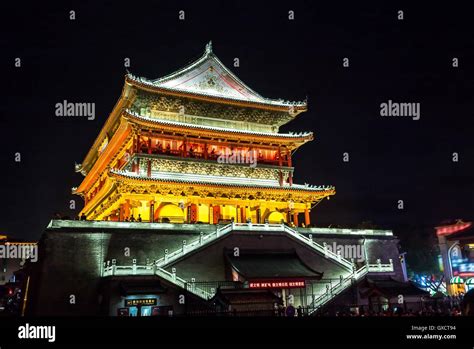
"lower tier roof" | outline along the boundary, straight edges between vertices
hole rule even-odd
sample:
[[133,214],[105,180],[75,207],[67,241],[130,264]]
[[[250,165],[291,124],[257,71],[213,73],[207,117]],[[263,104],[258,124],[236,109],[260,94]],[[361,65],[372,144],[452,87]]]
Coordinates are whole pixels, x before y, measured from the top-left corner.
[[312,192],[329,191],[335,191],[335,186],[316,186],[296,184],[290,185],[286,183],[281,186],[277,180],[265,179],[259,179],[238,177],[216,176],[212,176],[193,174],[166,172],[153,172],[153,175],[150,177],[138,174],[128,171],[110,170],[110,172],[113,177],[134,179],[144,181],[173,182],[177,183],[198,184],[223,186],[234,187],[263,188],[297,191],[308,191]]

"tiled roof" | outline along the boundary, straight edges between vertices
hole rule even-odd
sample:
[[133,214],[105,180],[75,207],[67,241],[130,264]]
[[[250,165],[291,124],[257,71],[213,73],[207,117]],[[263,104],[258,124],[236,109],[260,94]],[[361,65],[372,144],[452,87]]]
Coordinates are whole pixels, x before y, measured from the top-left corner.
[[202,184],[219,186],[238,187],[277,189],[295,191],[313,191],[313,192],[334,190],[334,186],[315,186],[294,184],[291,186],[287,184],[282,187],[276,180],[268,180],[244,178],[220,176],[210,176],[190,174],[165,172],[155,172],[152,177],[143,176],[133,172],[114,170],[110,170],[110,173],[115,176],[138,180],[170,182],[192,184]]
[[281,99],[274,99],[264,98],[246,85],[234,74],[216,57],[212,51],[211,42],[206,47],[204,54],[197,60],[180,69],[173,73],[158,79],[152,80],[127,74],[127,80],[131,81],[143,86],[164,90],[175,91],[193,95],[207,96],[212,98],[234,100],[243,102],[282,107],[289,108],[306,108],[307,104],[306,101],[298,102],[285,101]]
[[173,126],[203,130],[223,132],[239,134],[244,134],[277,138],[284,138],[299,139],[304,138],[311,139],[313,135],[313,132],[286,133],[273,133],[253,131],[233,129],[234,128],[226,128],[210,126],[198,125],[189,123],[185,123],[171,120],[166,120],[144,116],[140,115],[129,110],[125,110],[124,112],[127,116],[143,122],[151,122],[157,124]]

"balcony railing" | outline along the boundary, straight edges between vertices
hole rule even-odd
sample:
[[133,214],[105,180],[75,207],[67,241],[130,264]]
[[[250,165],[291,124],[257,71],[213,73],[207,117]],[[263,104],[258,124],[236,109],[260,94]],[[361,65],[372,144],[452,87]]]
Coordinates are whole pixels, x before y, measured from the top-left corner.
[[[144,147],[139,150],[138,155],[165,155],[178,157],[185,158],[191,158],[213,160],[217,160],[221,154],[210,152],[206,155],[203,151],[190,151],[189,149],[185,151],[178,149],[172,149],[152,147],[150,153],[148,147]],[[270,158],[268,157],[255,155],[254,160],[258,163],[271,165],[275,166],[279,165],[279,158]],[[288,160],[282,157],[282,166],[288,166]],[[241,158],[244,158],[250,155],[246,154],[238,153]],[[231,156],[231,154],[222,154],[224,156]]]
[[374,264],[368,264],[368,272],[372,273],[381,272],[393,272],[394,270],[393,260],[391,259],[389,259],[389,263],[387,264],[383,264],[380,259],[377,259],[377,262]]

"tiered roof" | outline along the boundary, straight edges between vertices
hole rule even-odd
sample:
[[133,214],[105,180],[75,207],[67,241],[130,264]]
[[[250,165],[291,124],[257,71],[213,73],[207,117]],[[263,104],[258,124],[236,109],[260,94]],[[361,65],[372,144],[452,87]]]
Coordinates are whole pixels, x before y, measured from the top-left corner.
[[145,116],[133,112],[129,110],[125,110],[123,114],[129,120],[148,125],[153,124],[162,127],[177,127],[183,130],[188,129],[200,131],[214,132],[216,135],[229,134],[236,134],[240,136],[246,135],[251,136],[255,136],[259,138],[287,140],[292,141],[301,141],[303,142],[313,140],[313,132],[285,133],[263,132],[220,127],[187,123],[171,120],[167,120]]
[[173,172],[160,172],[154,173],[152,177],[145,176],[128,171],[110,170],[112,177],[132,179],[143,181],[170,182],[175,183],[180,183],[200,185],[211,185],[229,187],[233,187],[271,189],[314,192],[332,192],[335,190],[334,186],[313,186],[307,184],[303,185],[295,184],[290,186],[287,182],[282,186],[277,180],[261,179],[221,176],[210,176],[195,174],[180,173],[179,176]]
[[[307,110],[307,102],[292,102],[279,99],[264,98],[246,85],[224,65],[213,53],[211,44],[209,42],[204,53],[200,58],[175,72],[164,77],[152,80],[127,74],[125,80],[125,84],[120,98],[82,163],[76,165],[76,171],[84,174],[88,173],[97,159],[97,150],[106,136],[111,138],[120,118],[127,115],[135,121],[146,122],[151,125],[181,127],[185,129],[205,130],[230,134],[270,138],[281,141],[288,141],[301,144],[313,138],[312,132],[293,134],[284,134],[260,132],[247,130],[227,129],[216,127],[181,123],[175,123],[130,112],[138,91],[161,98],[183,98],[207,105],[226,106],[234,117],[241,114],[243,110],[249,113],[253,111],[267,115],[261,119],[267,121],[269,126],[274,126],[278,127],[294,119],[296,115]],[[217,109],[221,117],[222,109]],[[248,118],[253,118],[253,114]]]
[[[298,114],[307,110],[307,102],[294,102],[265,98],[246,85],[235,75],[215,56],[210,42],[200,58],[175,72],[164,77],[152,80],[127,74],[124,88],[121,97],[82,164],[77,164],[77,171],[83,173],[87,177],[74,192],[81,193],[97,180],[102,171],[106,170],[111,177],[122,180],[163,182],[173,184],[179,183],[195,185],[213,185],[221,187],[259,188],[263,190],[277,190],[312,194],[317,193],[334,193],[334,187],[313,187],[308,185],[286,184],[282,185],[276,180],[266,180],[224,177],[222,178],[197,175],[156,173],[151,177],[142,177],[134,173],[114,171],[106,168],[114,158],[121,145],[130,139],[137,127],[149,131],[157,129],[162,132],[236,141],[241,142],[242,137],[256,143],[277,146],[283,145],[287,149],[292,150],[313,139],[313,132],[291,133],[278,133],[278,127],[293,119]],[[174,113],[173,106],[166,104],[170,100],[174,102],[185,99],[196,108],[191,110],[192,115],[200,116],[201,106],[222,107],[211,111],[218,111],[216,118],[240,120],[241,114],[250,114],[247,121],[275,127],[273,132],[255,129],[244,129],[206,124],[193,123],[177,118],[160,116],[161,108],[166,112]],[[165,100],[156,113],[140,112],[141,106]],[[98,153],[98,148],[105,138],[111,139],[103,152]],[[256,121],[253,118],[252,110],[266,116]],[[222,115],[222,111],[228,112],[227,116]]]
[[159,92],[177,93],[183,95],[219,101],[226,101],[232,104],[241,104],[256,107],[265,107],[277,110],[291,110],[294,115],[307,110],[307,101],[287,101],[280,99],[274,99],[264,98],[245,84],[235,75],[213,54],[211,41],[209,42],[203,55],[197,60],[177,71],[164,77],[153,80],[142,77],[137,77],[131,74],[126,75],[126,81],[138,87],[147,88]]

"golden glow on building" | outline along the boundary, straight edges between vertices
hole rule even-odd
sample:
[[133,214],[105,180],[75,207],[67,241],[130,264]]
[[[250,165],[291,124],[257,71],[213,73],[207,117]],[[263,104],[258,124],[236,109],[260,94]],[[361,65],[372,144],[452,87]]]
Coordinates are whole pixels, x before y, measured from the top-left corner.
[[281,222],[310,224],[310,211],[314,204],[335,193],[334,187],[293,184],[292,153],[300,146],[313,139],[312,132],[283,134],[277,132],[280,126],[290,121],[307,109],[306,102],[288,102],[263,98],[244,84],[217,59],[209,43],[203,56],[195,62],[163,78],[152,80],[127,75],[121,97],[116,105],[82,164],[75,168],[85,176],[80,186],[72,191],[85,199],[85,205],[80,214],[91,220],[138,220],[156,222],[216,224],[223,221]]

